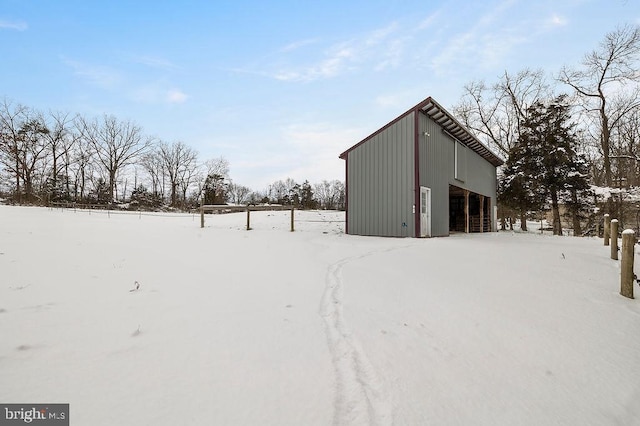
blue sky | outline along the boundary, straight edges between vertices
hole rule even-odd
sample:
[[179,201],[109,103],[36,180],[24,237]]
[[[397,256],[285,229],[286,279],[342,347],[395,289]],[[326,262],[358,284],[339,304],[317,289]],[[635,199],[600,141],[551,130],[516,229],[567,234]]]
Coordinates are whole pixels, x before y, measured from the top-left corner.
[[202,160],[222,156],[229,160],[232,180],[260,191],[277,179],[317,182],[344,178],[344,165],[337,155],[430,95],[448,109],[460,100],[463,86],[471,80],[493,81],[506,70],[514,73],[526,67],[541,68],[555,75],[562,65],[577,65],[584,54],[596,47],[606,33],[624,23],[640,24],[640,7],[637,0],[596,0],[370,1],[168,1],[0,0],[0,96],[38,109],[80,113],[90,118],[107,113],[139,123],[147,133],[168,142],[181,141],[198,150]]

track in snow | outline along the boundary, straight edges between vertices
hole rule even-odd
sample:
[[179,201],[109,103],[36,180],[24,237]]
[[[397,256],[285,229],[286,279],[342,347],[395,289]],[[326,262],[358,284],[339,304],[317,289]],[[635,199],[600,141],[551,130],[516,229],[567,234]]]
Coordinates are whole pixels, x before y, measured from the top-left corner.
[[324,320],[328,343],[334,367],[337,387],[334,404],[333,425],[389,425],[393,423],[393,410],[385,391],[383,384],[368,360],[364,351],[346,325],[343,314],[343,285],[341,277],[341,271],[344,265],[352,261],[366,257],[375,253],[371,252],[364,255],[343,259],[331,265],[328,269],[326,279],[326,286],[320,308],[320,313]]

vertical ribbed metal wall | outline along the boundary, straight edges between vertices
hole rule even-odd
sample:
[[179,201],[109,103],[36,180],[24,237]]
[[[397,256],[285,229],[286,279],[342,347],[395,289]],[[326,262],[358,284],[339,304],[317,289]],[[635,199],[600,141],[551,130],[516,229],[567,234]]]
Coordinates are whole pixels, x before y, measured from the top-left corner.
[[449,236],[449,183],[454,175],[454,143],[448,136],[443,133],[440,126],[424,114],[419,113],[419,146],[420,168],[420,184],[431,189],[431,222],[432,236]]
[[346,159],[348,163],[347,171],[348,197],[348,228],[350,234],[404,237],[415,235],[412,209],[414,200],[414,145],[414,114],[409,113],[349,152]]
[[497,176],[495,167],[480,156],[470,149],[467,149],[467,179],[468,185],[466,188],[472,191],[492,198],[492,205],[496,205]]
[[459,153],[460,157],[458,179],[455,178],[454,155],[456,141],[442,131],[441,127],[424,114],[419,114],[419,147],[420,169],[420,185],[431,188],[432,196],[432,236],[444,236],[449,235],[449,185],[453,185],[491,198],[491,206],[496,204],[496,168],[483,158],[472,150],[466,147]]

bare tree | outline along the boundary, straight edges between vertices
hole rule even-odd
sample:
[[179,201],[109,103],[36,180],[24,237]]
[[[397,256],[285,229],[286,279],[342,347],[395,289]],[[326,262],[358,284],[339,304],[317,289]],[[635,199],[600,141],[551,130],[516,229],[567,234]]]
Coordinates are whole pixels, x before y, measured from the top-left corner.
[[206,175],[218,175],[227,178],[229,177],[230,167],[228,160],[227,161],[223,156],[211,159],[205,161],[204,165],[206,170]]
[[164,164],[158,150],[151,150],[144,154],[141,159],[141,164],[146,172],[147,172],[151,180],[151,191],[153,195],[164,199],[164,177],[166,174],[164,170]]
[[549,98],[552,93],[543,70],[535,70],[525,69],[513,75],[504,72],[499,81],[491,86],[487,86],[484,81],[473,81],[464,87],[465,91],[459,104],[453,107],[454,113],[466,127],[477,135],[490,147],[506,157],[513,146],[519,134],[520,123],[526,118],[529,107],[539,100]]
[[335,200],[335,204],[334,209],[344,210],[346,207],[346,198],[345,182],[338,180],[334,180],[331,185],[332,191],[334,194]]
[[324,180],[320,183],[314,185],[314,196],[318,202],[320,207],[326,209],[341,209],[344,202],[344,184],[338,180],[328,181]]
[[169,180],[170,190],[170,200],[171,206],[175,207],[179,204],[177,198],[181,185],[185,184],[185,179],[192,176],[191,172],[197,164],[197,152],[180,141],[169,144],[161,142],[158,148],[158,152],[163,165],[163,168]]
[[190,188],[192,188],[195,184],[201,180],[201,173],[197,163],[197,158],[194,162],[185,166],[179,173],[179,182],[180,188],[182,195],[182,202],[186,205],[188,201],[187,198],[187,194]]
[[[51,169],[48,173],[50,180],[50,189],[57,193],[61,192],[59,186],[59,178],[63,177],[64,189],[68,195],[70,190],[69,183],[69,169],[71,158],[70,152],[79,137],[78,133],[73,131],[73,120],[68,113],[50,112],[48,118],[47,127],[48,131],[45,135],[50,158]],[[47,121],[43,116],[42,121]]]
[[61,146],[63,166],[63,176],[65,183],[65,191],[68,197],[71,197],[72,191],[72,182],[73,184],[73,190],[74,198],[77,194],[77,185],[74,184],[77,180],[76,176],[72,177],[74,166],[76,163],[76,157],[75,153],[79,151],[78,147],[81,143],[81,134],[75,126],[75,120],[72,119],[67,137],[63,138]]
[[331,189],[331,184],[328,180],[323,180],[322,182],[314,185],[314,194],[321,208],[328,209],[332,209],[334,202],[333,197],[333,193]]
[[6,100],[0,107],[0,158],[6,169],[15,179],[15,196],[19,202],[23,194],[28,202],[34,201],[36,197],[36,186],[44,183],[42,171],[44,167],[43,161],[45,146],[45,137],[49,132],[44,123],[40,114],[22,105],[15,105]]
[[70,152],[70,160],[66,161],[71,166],[74,176],[74,201],[84,201],[87,194],[87,182],[93,181],[94,157],[94,151],[92,145],[87,138],[83,137],[81,132],[83,120],[79,115],[74,118],[74,137],[75,141]]
[[228,186],[228,190],[230,201],[236,204],[246,204],[249,200],[249,196],[251,192],[251,189],[245,186],[231,182],[230,182]]
[[118,173],[142,154],[152,145],[152,140],[144,137],[140,127],[129,121],[121,121],[113,116],[104,115],[101,119],[96,119],[90,122],[80,118],[80,122],[83,136],[90,144],[94,150],[97,160],[102,167],[108,179],[109,193],[109,202],[113,202]]
[[640,185],[640,107],[632,111],[619,121],[615,129],[616,138],[618,142],[613,148],[613,152],[612,159],[615,158],[614,178],[618,180],[620,186],[632,187]]
[[284,181],[278,180],[269,185],[268,192],[268,196],[271,201],[277,203],[284,199],[288,193],[288,189]]
[[0,146],[1,160],[7,171],[12,174],[15,181],[14,191],[15,197],[19,199],[21,192],[21,174],[20,155],[21,137],[19,133],[21,127],[26,120],[29,112],[28,108],[19,104],[14,104],[6,99],[3,102],[0,106]]
[[625,25],[607,34],[598,48],[584,56],[581,69],[563,68],[558,76],[559,81],[570,86],[582,101],[584,109],[589,112],[597,115],[599,128],[597,134],[602,149],[605,184],[611,187],[613,183],[611,165],[612,136],[613,130],[624,117],[640,105],[640,88],[637,84],[640,80],[640,25]]
[[284,180],[279,180],[272,183],[269,187],[269,196],[271,200],[277,203],[286,204],[292,204],[292,196],[297,190],[298,184],[291,178],[287,178]]

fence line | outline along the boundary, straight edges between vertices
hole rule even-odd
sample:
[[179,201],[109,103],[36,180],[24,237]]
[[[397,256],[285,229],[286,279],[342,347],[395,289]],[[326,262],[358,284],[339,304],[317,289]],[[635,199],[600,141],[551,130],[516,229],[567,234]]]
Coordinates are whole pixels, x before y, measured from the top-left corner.
[[[51,210],[55,209],[68,210],[72,210],[75,212],[87,213],[106,214],[109,216],[112,214],[121,215],[130,215],[164,217],[173,217],[180,218],[191,217],[195,218],[195,212],[187,213],[159,212],[152,212],[137,210],[139,211],[114,209],[113,206],[103,205],[82,204],[70,203],[52,203],[47,207]],[[94,208],[90,206],[96,206]]]
[[295,223],[344,223],[344,220],[329,220],[299,219],[295,217],[294,208],[290,206],[280,205],[228,206],[230,205],[204,205],[199,208],[191,210],[189,213],[157,212],[122,210],[115,208],[115,205],[93,204],[88,204],[69,202],[51,202],[47,207],[51,210],[57,209],[64,210],[73,210],[73,212],[104,214],[110,217],[111,214],[119,215],[159,217],[184,218],[191,218],[195,220],[197,213],[200,213],[201,219],[201,227],[204,228],[204,212],[219,213],[247,212],[247,220],[246,229],[250,231],[250,211],[291,211],[290,228],[291,232],[295,231]]
[[231,206],[227,205],[205,205],[203,202],[200,207],[200,227],[204,229],[205,223],[205,212],[218,212],[229,213],[246,211],[247,214],[246,219],[246,230],[251,230],[250,221],[250,211],[291,211],[291,232],[294,232],[294,212],[295,208],[291,206],[277,205],[254,205],[250,206],[242,205],[235,205]]

